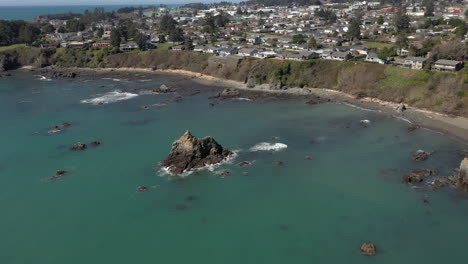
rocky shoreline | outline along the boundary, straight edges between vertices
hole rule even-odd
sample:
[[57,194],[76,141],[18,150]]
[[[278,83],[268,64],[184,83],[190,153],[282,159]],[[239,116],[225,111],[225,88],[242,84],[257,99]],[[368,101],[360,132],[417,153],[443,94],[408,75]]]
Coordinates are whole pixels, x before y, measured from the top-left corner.
[[[307,100],[307,104],[311,105],[325,103],[339,103],[351,106],[380,112],[408,122],[408,127],[419,128],[427,128],[442,133],[459,141],[464,144],[468,144],[468,118],[462,117],[450,116],[423,109],[414,108],[405,104],[405,111],[398,111],[399,104],[391,102],[387,102],[372,98],[357,98],[339,91],[329,89],[317,88],[288,88],[284,87],[280,88],[267,85],[260,85],[254,86],[241,82],[223,79],[184,70],[157,70],[141,68],[90,69],[86,68],[61,68],[47,67],[38,69],[28,68],[24,69],[51,79],[87,80],[104,78],[115,78],[131,80],[148,79],[165,75],[169,75],[175,77],[179,77],[183,80],[190,81],[206,86],[206,89],[211,89],[218,90],[227,88],[239,91],[234,97],[247,97],[254,100],[267,99],[275,99],[279,100],[299,98]],[[190,95],[190,89],[185,89],[183,92]],[[223,98],[222,91],[219,98]]]

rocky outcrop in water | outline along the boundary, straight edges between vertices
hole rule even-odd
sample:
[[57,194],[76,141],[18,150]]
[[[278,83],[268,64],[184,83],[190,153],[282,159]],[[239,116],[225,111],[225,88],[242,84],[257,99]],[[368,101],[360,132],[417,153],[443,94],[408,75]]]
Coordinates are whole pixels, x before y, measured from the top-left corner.
[[219,96],[222,97],[237,97],[241,94],[240,93],[238,90],[230,88],[227,88],[223,90]]
[[433,152],[424,151],[422,150],[418,150],[412,154],[412,159],[416,161],[425,161]]
[[428,177],[433,175],[435,173],[431,170],[427,169],[425,170],[411,170],[409,174],[408,175],[404,175],[401,180],[403,184],[404,183],[418,183],[422,182],[424,177]]
[[171,92],[171,89],[167,86],[164,84],[162,84],[159,88],[158,90],[157,88],[157,92],[162,93],[167,93]]
[[457,183],[457,187],[463,190],[468,192],[468,157],[467,157],[461,162],[458,176]]
[[367,242],[368,243],[363,243],[360,248],[361,254],[368,256],[372,256],[376,255],[376,247],[373,243]]
[[162,166],[167,167],[170,172],[174,174],[180,174],[184,172],[193,169],[201,168],[207,165],[215,164],[219,163],[233,153],[219,144],[211,137],[197,138],[191,135],[190,131],[186,131],[181,138],[177,140],[172,144],[172,148],[167,158],[163,161]]
[[405,105],[402,103],[400,103],[397,108],[397,111],[401,113],[407,109]]

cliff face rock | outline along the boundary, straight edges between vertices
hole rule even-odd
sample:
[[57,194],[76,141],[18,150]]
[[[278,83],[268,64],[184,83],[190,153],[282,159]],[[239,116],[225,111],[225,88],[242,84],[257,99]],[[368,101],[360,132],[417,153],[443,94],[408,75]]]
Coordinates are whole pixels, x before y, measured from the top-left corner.
[[180,174],[188,170],[199,168],[201,168],[207,165],[219,163],[233,153],[229,149],[224,148],[211,137],[197,138],[191,135],[190,131],[186,131],[181,138],[177,140],[172,144],[172,148],[167,158],[163,162],[161,166],[168,167],[170,172],[176,174]]
[[461,162],[460,167],[458,180],[457,184],[459,188],[463,189],[464,191],[468,191],[468,157]]

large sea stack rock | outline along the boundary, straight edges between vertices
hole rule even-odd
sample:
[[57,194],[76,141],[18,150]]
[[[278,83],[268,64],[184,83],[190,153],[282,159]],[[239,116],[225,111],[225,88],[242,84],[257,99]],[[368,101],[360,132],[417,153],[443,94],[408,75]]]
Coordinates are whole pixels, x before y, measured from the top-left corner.
[[162,165],[169,168],[169,171],[174,174],[180,174],[188,170],[199,168],[201,168],[207,165],[219,163],[233,153],[229,149],[224,148],[211,137],[205,137],[200,139],[192,136],[190,132],[186,131],[181,138],[177,140],[172,144],[172,148],[168,157],[163,161]]
[[460,167],[458,181],[457,183],[458,187],[465,191],[468,191],[468,157],[461,162]]

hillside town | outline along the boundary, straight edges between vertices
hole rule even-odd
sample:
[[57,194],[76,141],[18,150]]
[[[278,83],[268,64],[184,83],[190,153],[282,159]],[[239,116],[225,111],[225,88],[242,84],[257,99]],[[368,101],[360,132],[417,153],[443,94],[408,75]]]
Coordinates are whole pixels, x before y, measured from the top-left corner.
[[468,12],[466,1],[444,1],[425,0],[421,1],[312,1],[312,5],[267,5],[251,1],[246,3],[190,4],[171,8],[166,6],[134,7],[122,8],[115,12],[110,13],[98,8],[81,14],[44,15],[36,17],[35,22],[41,25],[39,38],[30,44],[45,48],[109,49],[115,52],[137,52],[155,49],[171,49],[175,51],[190,50],[222,57],[227,56],[252,57],[260,59],[293,60],[298,61],[316,59],[344,61],[355,60],[420,70],[424,69],[453,72],[461,70],[468,56],[468,33],[467,18]]

